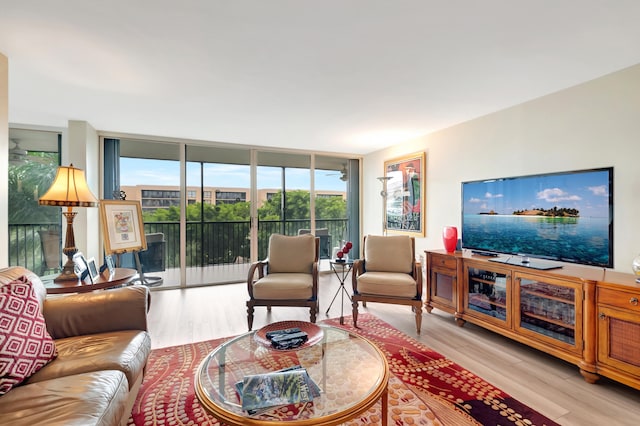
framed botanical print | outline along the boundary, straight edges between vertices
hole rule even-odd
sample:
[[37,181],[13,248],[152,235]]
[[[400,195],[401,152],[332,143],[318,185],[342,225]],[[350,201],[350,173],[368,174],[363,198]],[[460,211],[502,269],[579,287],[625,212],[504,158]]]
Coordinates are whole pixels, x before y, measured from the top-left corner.
[[384,175],[386,179],[386,187],[385,230],[390,233],[409,234],[415,236],[425,237],[425,206],[426,166],[425,162],[426,158],[424,151],[384,162]]
[[141,206],[139,201],[114,200],[100,200],[100,210],[105,250],[106,255],[128,252],[146,250],[147,247],[142,218]]

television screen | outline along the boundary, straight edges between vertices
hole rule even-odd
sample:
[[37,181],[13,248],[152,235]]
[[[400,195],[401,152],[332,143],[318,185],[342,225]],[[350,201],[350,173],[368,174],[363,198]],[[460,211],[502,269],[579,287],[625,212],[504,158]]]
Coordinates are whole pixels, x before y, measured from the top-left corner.
[[462,182],[462,246],[466,249],[516,255],[605,267],[613,267],[613,168],[595,169],[467,182]]

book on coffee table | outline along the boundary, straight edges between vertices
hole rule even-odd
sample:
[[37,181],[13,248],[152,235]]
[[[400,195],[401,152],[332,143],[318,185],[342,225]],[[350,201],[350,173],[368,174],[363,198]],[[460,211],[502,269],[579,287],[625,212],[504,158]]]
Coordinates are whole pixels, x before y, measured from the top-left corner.
[[306,370],[301,368],[296,368],[283,371],[278,371],[269,373],[246,376],[242,382],[242,386],[237,386],[237,390],[241,396],[242,408],[249,413],[265,408],[302,402],[308,402],[312,401],[317,391],[311,385],[312,380],[308,375]]

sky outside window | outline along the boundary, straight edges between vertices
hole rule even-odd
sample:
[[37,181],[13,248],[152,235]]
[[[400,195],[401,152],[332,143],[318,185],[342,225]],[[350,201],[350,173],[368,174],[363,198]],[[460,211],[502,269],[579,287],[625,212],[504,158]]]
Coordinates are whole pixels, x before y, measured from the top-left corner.
[[[179,161],[143,159],[122,157],[120,161],[120,186],[157,185],[176,186],[175,178],[179,173]],[[249,167],[245,165],[206,163],[204,170],[204,185],[208,186],[249,188],[250,184]],[[339,179],[339,173],[334,171],[317,171],[315,177],[315,190],[345,191],[345,183]],[[310,190],[309,171],[304,169],[287,169],[287,189],[297,189]],[[281,184],[281,174],[279,168],[258,168],[258,181],[262,188],[279,188]],[[198,163],[189,162],[187,166],[187,182],[200,182],[200,168]]]

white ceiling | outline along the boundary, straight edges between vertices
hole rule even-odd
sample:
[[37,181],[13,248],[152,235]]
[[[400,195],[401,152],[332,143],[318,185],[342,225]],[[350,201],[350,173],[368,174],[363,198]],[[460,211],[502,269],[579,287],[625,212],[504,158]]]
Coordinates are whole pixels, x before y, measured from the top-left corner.
[[640,62],[640,0],[158,0],[62,1],[0,0],[0,51],[9,58],[9,118],[11,123],[66,127],[68,120],[86,120],[98,130],[224,142],[364,154],[580,83]]

